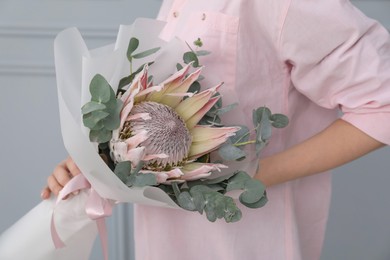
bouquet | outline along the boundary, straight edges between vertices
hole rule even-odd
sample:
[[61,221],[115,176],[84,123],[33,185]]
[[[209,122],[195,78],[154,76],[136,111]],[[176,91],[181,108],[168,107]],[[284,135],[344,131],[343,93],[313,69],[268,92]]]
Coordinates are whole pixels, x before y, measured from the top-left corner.
[[[277,127],[284,127],[288,120],[282,115],[272,115],[269,109],[263,107],[253,111],[253,120],[256,140],[248,140],[250,133],[249,128],[242,126],[223,126],[219,116],[235,108],[235,103],[222,108],[222,98],[218,91],[222,84],[201,91],[200,78],[203,67],[200,65],[198,56],[210,54],[204,50],[194,50],[194,47],[202,47],[202,41],[198,38],[192,47],[187,43],[188,51],[183,54],[183,64],[177,63],[177,71],[162,82],[155,85],[153,81],[153,75],[148,74],[148,67],[154,65],[152,61],[143,65],[133,72],[132,60],[146,57],[158,51],[158,47],[135,54],[140,43],[137,38],[130,38],[126,56],[130,65],[130,74],[120,80],[116,94],[107,80],[100,73],[94,76],[90,84],[91,100],[82,107],[83,123],[88,128],[90,141],[98,144],[99,150],[114,173],[123,183],[130,187],[154,186],[161,189],[181,208],[192,211],[205,212],[208,220],[213,222],[218,218],[224,218],[226,222],[235,222],[241,218],[241,212],[231,197],[224,195],[231,190],[244,190],[239,198],[241,203],[252,208],[262,207],[266,202],[265,188],[260,181],[252,179],[248,174],[242,171],[237,171],[215,178],[212,173],[228,167],[222,162],[232,160],[242,160],[246,156],[241,147],[248,144],[255,144],[258,153],[268,141],[272,124]],[[218,150],[222,163],[211,161],[211,152]]]
[[[167,42],[162,41],[158,36],[165,23],[147,19],[138,19],[133,25],[120,27],[116,44],[89,51],[76,28],[72,28],[60,33],[55,42],[56,71],[62,133],[65,147],[83,173],[65,186],[56,202],[52,201],[50,207],[44,202],[6,232],[0,239],[0,259],[16,259],[14,254],[20,254],[36,240],[36,234],[26,234],[24,244],[10,247],[7,242],[15,236],[15,232],[25,229],[28,225],[45,226],[39,232],[42,239],[53,238],[56,247],[69,246],[73,247],[62,254],[53,252],[53,247],[43,245],[35,255],[28,254],[28,259],[69,259],[70,255],[79,253],[78,260],[87,257],[94,231],[90,224],[95,220],[104,236],[104,217],[109,216],[113,204],[128,202],[183,209],[198,212],[205,215],[210,222],[222,218],[227,222],[239,221],[242,213],[229,193],[240,190],[239,202],[250,208],[259,208],[265,205],[267,199],[264,185],[241,170],[229,170],[227,161],[242,161],[247,156],[243,146],[254,145],[257,155],[269,142],[273,127],[282,128],[288,124],[288,118],[281,114],[273,114],[266,106],[253,110],[253,127],[240,125],[224,126],[220,117],[236,108],[237,104],[224,105],[219,90],[224,87],[222,82],[214,86],[200,86],[205,81],[201,71],[208,69],[200,64],[201,56],[213,54],[202,48],[202,39],[194,39],[194,43],[187,43],[177,39]],[[74,198],[63,203],[62,198],[71,192],[80,188],[84,190]],[[75,209],[77,217],[64,217],[65,208]],[[45,212],[40,219],[38,212]],[[103,248],[107,247],[103,238]]]

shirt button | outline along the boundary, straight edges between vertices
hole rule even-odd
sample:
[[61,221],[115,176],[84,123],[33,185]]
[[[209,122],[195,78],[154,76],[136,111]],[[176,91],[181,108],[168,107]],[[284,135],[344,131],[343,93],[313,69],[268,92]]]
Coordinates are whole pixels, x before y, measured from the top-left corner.
[[179,16],[179,12],[178,11],[174,11],[176,12],[173,12],[173,17],[177,18]]
[[206,18],[206,14],[204,13],[203,12],[201,20],[202,18],[203,22]]

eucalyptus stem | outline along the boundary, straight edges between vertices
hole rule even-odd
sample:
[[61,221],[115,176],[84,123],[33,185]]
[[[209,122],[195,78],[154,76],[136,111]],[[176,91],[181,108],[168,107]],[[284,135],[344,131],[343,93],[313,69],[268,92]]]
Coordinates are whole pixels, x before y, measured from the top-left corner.
[[175,194],[176,198],[178,198],[181,192],[180,193],[180,189],[177,182],[173,182],[172,185],[173,190]]
[[252,140],[248,141],[239,143],[234,143],[233,146],[237,146],[236,147],[249,144],[255,144],[256,142],[256,140]]

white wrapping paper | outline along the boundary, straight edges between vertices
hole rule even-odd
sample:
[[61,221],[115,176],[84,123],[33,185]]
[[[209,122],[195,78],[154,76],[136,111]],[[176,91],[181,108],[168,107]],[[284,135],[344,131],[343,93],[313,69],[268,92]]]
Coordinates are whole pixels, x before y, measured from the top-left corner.
[[[89,141],[87,129],[82,126],[81,106],[90,100],[89,84],[93,76],[98,73],[103,75],[110,83],[114,87],[118,86],[120,79],[129,74],[129,63],[126,57],[127,46],[131,37],[137,37],[140,41],[140,51],[156,47],[163,47],[158,53],[150,57],[135,61],[133,68],[136,69],[142,64],[149,61],[157,61],[149,70],[154,77],[155,81],[159,82],[174,72],[176,63],[181,60],[181,56],[185,47],[181,41],[177,40],[167,43],[157,38],[165,23],[149,19],[139,19],[131,25],[120,27],[116,43],[93,50],[88,50],[78,30],[74,28],[68,29],[60,33],[54,42],[57,83],[61,124],[61,128],[64,144],[68,152],[92,186],[101,197],[119,202],[139,203],[157,206],[179,208],[162,190],[153,187],[137,188],[130,189],[118,179],[101,159],[96,150],[96,146]],[[54,199],[42,202],[33,209],[0,236],[0,260],[51,260],[74,259],[81,260],[88,259],[92,245],[97,233],[97,229],[94,221],[89,219],[85,212],[85,203],[88,196],[88,191],[82,191],[76,196],[70,199],[62,201],[54,207],[55,203]],[[55,211],[55,220],[57,231],[67,247],[60,249],[55,249],[50,232],[50,223],[53,207]]]

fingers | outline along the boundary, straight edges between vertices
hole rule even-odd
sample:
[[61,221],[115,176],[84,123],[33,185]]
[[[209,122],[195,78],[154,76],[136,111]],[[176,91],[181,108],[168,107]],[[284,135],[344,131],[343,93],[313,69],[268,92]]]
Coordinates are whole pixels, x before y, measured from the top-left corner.
[[65,167],[72,178],[73,177],[77,175],[80,174],[80,170],[75,163],[71,157],[69,157],[65,160],[64,164],[65,162]]
[[[71,178],[79,174],[80,174],[80,170],[74,162],[69,156],[66,160],[57,165],[53,172],[47,179],[47,187],[44,188],[41,193],[41,198],[43,199],[47,199],[49,198],[51,193],[53,193],[56,197],[65,185],[69,182]],[[79,192],[74,192],[77,193]]]
[[50,190],[48,187],[45,187],[41,192],[41,198],[44,200],[49,199],[51,191]]

